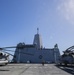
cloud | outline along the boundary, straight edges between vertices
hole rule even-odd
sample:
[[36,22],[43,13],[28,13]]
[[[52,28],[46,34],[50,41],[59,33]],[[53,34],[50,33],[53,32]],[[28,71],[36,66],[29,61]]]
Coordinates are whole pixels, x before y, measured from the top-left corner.
[[63,15],[61,16],[70,22],[74,24],[74,0],[60,0],[57,7],[57,10],[60,15]]

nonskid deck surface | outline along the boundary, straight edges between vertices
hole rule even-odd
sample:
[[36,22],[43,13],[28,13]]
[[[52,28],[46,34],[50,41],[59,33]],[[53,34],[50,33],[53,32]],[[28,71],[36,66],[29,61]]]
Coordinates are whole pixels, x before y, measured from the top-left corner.
[[[59,67],[55,66],[55,64],[45,64],[43,67],[42,64],[9,64],[6,66],[1,66],[0,69],[0,75],[74,75],[73,70],[73,68],[69,68],[71,67],[67,68],[69,67],[61,67],[63,66]],[[71,69],[71,73],[70,71]],[[67,70],[67,71],[66,72],[66,70]]]

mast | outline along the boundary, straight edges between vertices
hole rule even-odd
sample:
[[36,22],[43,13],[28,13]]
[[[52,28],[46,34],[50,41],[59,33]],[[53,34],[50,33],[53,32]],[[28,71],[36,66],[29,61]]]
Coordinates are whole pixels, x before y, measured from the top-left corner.
[[40,34],[39,33],[39,28],[37,28],[37,34],[35,34],[33,44],[37,44],[36,45],[38,49],[43,48],[42,39]]

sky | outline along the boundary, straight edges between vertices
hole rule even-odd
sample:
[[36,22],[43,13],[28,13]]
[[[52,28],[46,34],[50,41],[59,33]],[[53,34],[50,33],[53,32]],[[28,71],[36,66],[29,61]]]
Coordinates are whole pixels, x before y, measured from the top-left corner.
[[56,43],[58,44],[58,47],[62,55],[62,51],[66,50],[68,47],[69,49],[69,47],[74,45],[74,0],[0,0],[0,47],[12,46],[16,46],[19,42],[24,42],[26,44],[32,44],[33,42],[34,36],[37,32],[37,28],[39,28],[39,33],[42,37],[43,47],[48,48],[53,48]]

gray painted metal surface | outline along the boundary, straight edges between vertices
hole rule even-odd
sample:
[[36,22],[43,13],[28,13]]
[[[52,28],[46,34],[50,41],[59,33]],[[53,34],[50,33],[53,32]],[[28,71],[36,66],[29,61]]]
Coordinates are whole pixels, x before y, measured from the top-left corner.
[[[44,61],[46,63],[51,63],[58,62],[59,61],[60,53],[59,54],[59,49],[54,50],[56,49],[42,49],[42,50],[34,48],[25,48],[20,50],[18,48],[17,50],[16,48],[15,54],[14,54],[16,58],[12,58],[15,59],[12,61],[16,62],[27,63],[29,61],[31,63],[42,63]],[[29,53],[34,55],[21,54],[24,53]],[[20,52],[16,52],[18,51],[19,50],[19,51]]]
[[[70,71],[68,72],[67,73],[68,69],[70,68],[64,67],[66,68],[62,67],[59,68],[57,67],[53,64],[45,64],[43,67],[42,64],[7,64],[9,65],[0,67],[0,75],[74,75],[73,71],[70,73]],[[72,67],[71,70],[73,70],[73,69]],[[65,69],[65,70],[61,70],[64,69]],[[67,71],[66,70],[67,69]]]

